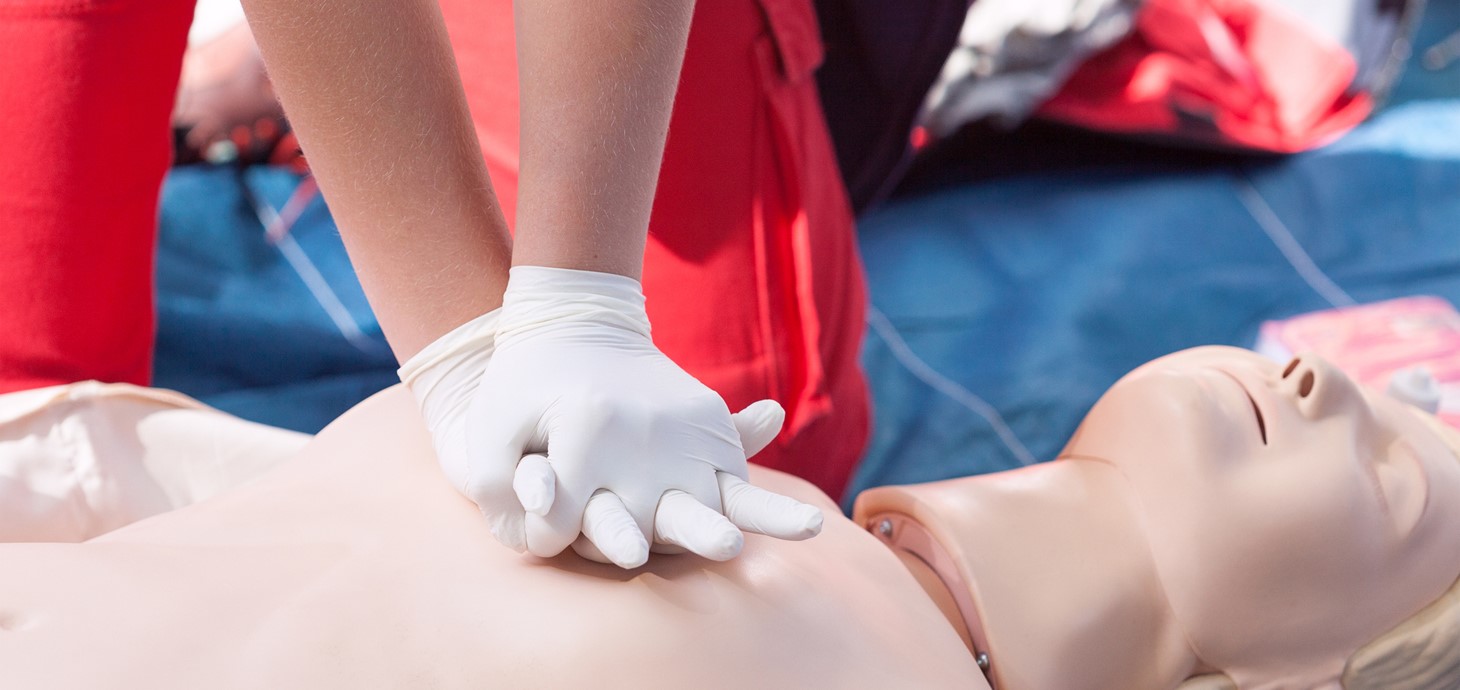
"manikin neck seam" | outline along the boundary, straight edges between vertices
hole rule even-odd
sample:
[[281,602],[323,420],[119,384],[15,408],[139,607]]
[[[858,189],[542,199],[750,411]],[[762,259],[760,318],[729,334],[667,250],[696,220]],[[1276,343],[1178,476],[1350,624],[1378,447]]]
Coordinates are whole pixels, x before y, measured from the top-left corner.
[[[977,658],[984,654],[989,655],[989,667],[980,669],[992,690],[999,689],[992,668],[995,661],[983,623],[983,618],[977,597],[969,584],[973,581],[965,566],[965,561],[952,555],[933,531],[909,514],[896,511],[885,511],[869,516],[866,527],[888,548],[905,553],[923,563],[933,574],[954,603],[963,631],[967,633],[972,648],[970,652]],[[879,528],[883,523],[891,527],[890,533]]]
[[[1189,670],[1186,680],[1208,673],[1225,673],[1208,662],[1203,656],[1194,641],[1190,633],[1177,615],[1157,564],[1149,539],[1143,539],[1141,545],[1157,586],[1161,606],[1194,660],[1193,668]],[[1073,460],[1091,462],[1107,467],[1117,474],[1128,486],[1132,485],[1129,476],[1116,464],[1104,458],[1075,454],[1061,454],[1054,462]],[[1138,496],[1132,496],[1137,505],[1131,506],[1131,519],[1135,521],[1145,534],[1149,534],[1147,513]]]

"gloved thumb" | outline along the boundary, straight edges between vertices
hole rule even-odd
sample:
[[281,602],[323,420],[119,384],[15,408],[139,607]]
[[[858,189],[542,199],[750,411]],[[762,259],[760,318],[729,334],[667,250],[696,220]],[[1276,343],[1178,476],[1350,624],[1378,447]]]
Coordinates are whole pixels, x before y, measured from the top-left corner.
[[785,419],[785,411],[776,400],[766,399],[751,404],[740,412],[731,415],[747,459],[760,452],[779,434]]
[[556,476],[547,458],[540,454],[531,454],[523,457],[516,469],[513,480],[513,490],[524,509],[528,512],[540,516],[547,516],[555,500]]

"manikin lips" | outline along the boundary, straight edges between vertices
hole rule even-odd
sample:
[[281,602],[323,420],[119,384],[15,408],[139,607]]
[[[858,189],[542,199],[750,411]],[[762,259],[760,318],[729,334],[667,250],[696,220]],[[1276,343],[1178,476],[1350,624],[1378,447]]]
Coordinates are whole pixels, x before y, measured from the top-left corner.
[[1264,446],[1268,443],[1265,419],[1259,406],[1254,398],[1239,378],[1228,372],[1219,369],[1217,371],[1231,380],[1237,385],[1247,399],[1253,411],[1261,440]]

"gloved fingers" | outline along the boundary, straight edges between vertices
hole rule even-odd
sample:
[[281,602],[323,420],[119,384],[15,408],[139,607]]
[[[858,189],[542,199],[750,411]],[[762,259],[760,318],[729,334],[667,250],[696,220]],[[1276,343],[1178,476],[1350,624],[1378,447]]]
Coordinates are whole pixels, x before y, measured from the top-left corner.
[[626,569],[638,568],[648,560],[649,545],[639,527],[618,496],[606,490],[597,490],[590,499],[582,514],[582,534],[596,546],[601,553],[616,565]]
[[[493,536],[504,545],[520,553],[527,550],[525,511],[518,504],[509,486],[505,492],[488,491],[474,486],[472,490],[472,500],[477,503],[479,510],[485,519]],[[491,496],[499,493],[505,495],[495,498]]]
[[821,511],[816,507],[752,485],[735,475],[717,471],[716,476],[719,483],[725,518],[741,529],[781,539],[796,541],[802,540],[818,535],[824,525]]
[[613,562],[606,556],[589,540],[580,534],[571,544],[571,548],[580,556],[588,560],[605,564],[613,565]]
[[544,515],[528,512],[525,516],[526,548],[529,553],[544,558],[555,556],[571,545],[583,529],[586,502],[580,498],[576,499],[570,490],[565,487],[555,498],[553,508]]
[[526,550],[525,512],[513,489],[513,476],[522,457],[522,444],[513,442],[511,436],[486,429],[473,432],[469,429],[468,447],[470,454],[467,461],[468,473],[464,494],[475,503],[485,518],[492,533],[501,543],[519,552]]
[[547,516],[555,499],[556,475],[545,456],[538,454],[530,454],[523,457],[517,466],[513,479],[513,490],[524,509],[529,513],[539,516]]
[[551,425],[545,432],[553,435],[540,440],[550,447],[541,464],[534,460],[527,471],[543,482],[551,475],[554,486],[551,509],[544,513],[528,512],[526,516],[526,549],[534,555],[545,558],[555,556],[571,545],[583,531],[585,512],[595,489],[600,486],[591,475],[585,477],[583,472],[573,473],[570,468],[583,465],[588,456],[584,449],[585,442],[581,433],[553,432]]
[[[579,555],[585,559],[600,563],[613,564],[591,541],[581,535],[572,543],[571,548]],[[657,542],[650,545],[650,553],[655,554],[671,555],[687,553],[687,549],[675,545]]]
[[775,400],[765,399],[751,404],[740,412],[731,415],[747,459],[760,452],[779,434],[785,419],[785,411]]
[[722,561],[731,559],[740,553],[744,542],[743,534],[723,515],[705,506],[688,493],[677,490],[670,490],[665,492],[659,501],[655,516],[655,541],[680,546],[710,560]]
[[659,541],[655,541],[650,547],[651,553],[669,555],[674,555],[686,553],[687,549],[677,545]]

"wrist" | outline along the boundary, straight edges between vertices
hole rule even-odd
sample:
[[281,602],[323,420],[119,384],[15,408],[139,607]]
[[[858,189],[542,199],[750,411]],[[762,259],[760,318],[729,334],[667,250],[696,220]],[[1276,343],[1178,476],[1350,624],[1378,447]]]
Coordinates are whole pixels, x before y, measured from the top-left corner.
[[[636,279],[641,278],[648,220],[633,229],[610,223],[607,218],[597,217],[587,221],[572,216],[564,217],[556,213],[543,214],[533,209],[541,204],[525,203],[518,205],[517,222],[512,253],[512,266],[545,267],[618,275]],[[592,226],[592,231],[572,232],[567,228],[583,228]]]
[[613,273],[538,266],[515,266],[511,270],[497,331],[499,345],[531,331],[568,323],[589,323],[632,331],[648,339],[650,331],[641,284],[635,279]]
[[469,321],[438,338],[402,364],[396,373],[412,392],[427,420],[435,420],[450,409],[465,405],[470,396],[470,390],[495,351],[495,338],[501,310],[496,309]]

